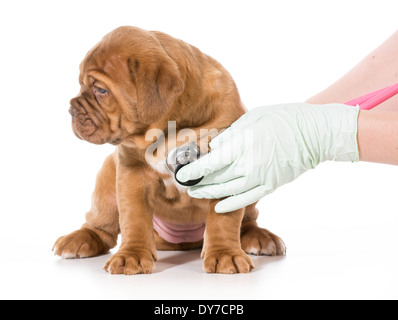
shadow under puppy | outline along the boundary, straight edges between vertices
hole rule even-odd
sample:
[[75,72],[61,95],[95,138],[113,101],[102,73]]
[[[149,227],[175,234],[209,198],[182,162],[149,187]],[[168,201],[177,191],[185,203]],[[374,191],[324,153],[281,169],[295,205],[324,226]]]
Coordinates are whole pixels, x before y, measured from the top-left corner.
[[108,260],[104,268],[111,274],[131,274],[150,273],[154,270],[157,257],[156,250],[185,250],[203,247],[204,271],[211,273],[247,273],[255,267],[246,253],[261,255],[285,255],[286,249],[281,239],[265,229],[259,228],[256,222],[258,211],[254,205],[226,214],[216,214],[214,210],[217,201],[190,198],[185,189],[178,186],[166,165],[164,156],[158,154],[151,160],[145,157],[147,148],[154,143],[146,138],[151,129],[164,132],[163,148],[166,154],[170,147],[187,143],[168,136],[169,121],[174,121],[176,136],[188,128],[197,135],[188,139],[200,146],[207,144],[216,133],[228,127],[245,113],[237,88],[230,74],[216,61],[189,44],[160,32],[151,32],[133,27],[121,27],[108,34],[89,52],[80,66],[80,94],[71,101],[72,128],[77,137],[95,144],[110,143],[117,146],[115,152],[107,158],[97,178],[91,209],[86,216],[86,222],[81,229],[58,239],[54,246],[55,253],[65,258],[84,258],[106,253],[117,244],[118,233],[123,236],[119,251]]

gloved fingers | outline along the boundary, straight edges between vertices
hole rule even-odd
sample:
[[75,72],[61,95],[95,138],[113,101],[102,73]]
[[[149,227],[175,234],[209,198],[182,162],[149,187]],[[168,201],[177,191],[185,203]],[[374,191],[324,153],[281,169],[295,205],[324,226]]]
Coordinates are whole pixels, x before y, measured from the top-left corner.
[[252,137],[253,128],[247,128],[247,126],[238,126],[239,123],[243,117],[237,120],[232,126],[227,128],[214,138],[210,141],[209,145],[212,150],[218,148],[223,145],[228,145],[229,148],[240,146],[242,143],[246,143],[245,139]]
[[231,137],[233,132],[231,126],[223,131],[218,135],[211,140],[209,144],[209,145],[212,150],[215,149],[219,148],[223,142],[229,140]]
[[272,188],[265,186],[259,186],[244,193],[234,196],[228,198],[220,202],[216,205],[215,210],[218,213],[225,213],[232,212],[250,205],[258,201],[264,197],[272,192]]
[[214,149],[209,153],[205,155],[196,161],[180,169],[177,174],[177,179],[182,182],[186,182],[190,180],[195,180],[208,175],[212,173],[222,169],[234,162],[236,158],[236,153],[233,149],[228,146],[221,145],[219,148]]
[[253,188],[254,186],[249,184],[246,177],[242,177],[237,179],[229,181],[225,183],[194,187],[191,187],[188,192],[191,197],[201,199],[218,199],[234,195],[243,193]]
[[231,164],[222,169],[205,176],[203,180],[195,186],[202,186],[218,184],[223,183],[243,177],[246,174],[243,172],[239,172],[237,168],[232,164]]

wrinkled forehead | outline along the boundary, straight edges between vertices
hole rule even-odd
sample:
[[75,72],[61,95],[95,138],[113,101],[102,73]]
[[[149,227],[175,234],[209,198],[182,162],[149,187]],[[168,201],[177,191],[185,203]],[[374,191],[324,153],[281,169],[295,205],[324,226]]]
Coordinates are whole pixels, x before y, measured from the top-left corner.
[[108,48],[106,48],[100,43],[90,50],[80,65],[79,83],[88,86],[94,81],[92,80],[99,80],[104,82],[108,82],[113,79],[113,80],[121,78],[126,71],[125,54],[121,49],[115,46]]
[[79,75],[79,80],[80,84],[87,84],[88,78],[88,74],[89,74],[91,70],[95,70],[99,71],[101,68],[101,64],[98,58],[99,56],[99,50],[100,44],[98,44],[90,50],[80,64],[79,67],[80,74]]
[[130,27],[121,27],[108,34],[95,46],[89,51],[80,65],[80,73],[79,80],[81,84],[89,85],[90,79],[94,76],[102,75],[117,82],[121,82],[126,81],[129,76],[129,59],[148,57],[157,58],[159,51],[159,43],[155,36],[150,32],[145,31],[138,28]]

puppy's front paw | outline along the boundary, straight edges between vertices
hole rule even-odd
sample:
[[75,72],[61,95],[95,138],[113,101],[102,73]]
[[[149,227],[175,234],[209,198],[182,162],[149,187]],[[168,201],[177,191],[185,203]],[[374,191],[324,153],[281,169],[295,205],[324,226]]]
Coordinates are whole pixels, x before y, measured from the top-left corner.
[[218,250],[214,252],[204,253],[204,270],[208,273],[236,274],[237,273],[248,273],[254,269],[254,265],[251,259],[241,250]]
[[109,248],[103,242],[93,231],[85,228],[83,228],[68,235],[59,238],[54,245],[53,250],[55,254],[60,256],[65,259],[74,259],[92,257],[100,254],[104,254],[108,252]]
[[105,264],[104,269],[111,274],[122,274],[126,275],[145,274],[151,274],[155,267],[156,256],[148,250],[121,250],[111,257]]

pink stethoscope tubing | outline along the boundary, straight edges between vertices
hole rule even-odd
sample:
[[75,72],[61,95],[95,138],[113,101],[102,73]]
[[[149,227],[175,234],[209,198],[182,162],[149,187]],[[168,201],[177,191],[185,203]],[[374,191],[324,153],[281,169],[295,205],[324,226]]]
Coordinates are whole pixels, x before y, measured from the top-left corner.
[[346,105],[355,106],[359,105],[360,109],[363,110],[370,110],[376,107],[394,96],[398,94],[398,84],[396,84],[376,91],[355,99],[349,101],[345,103]]

